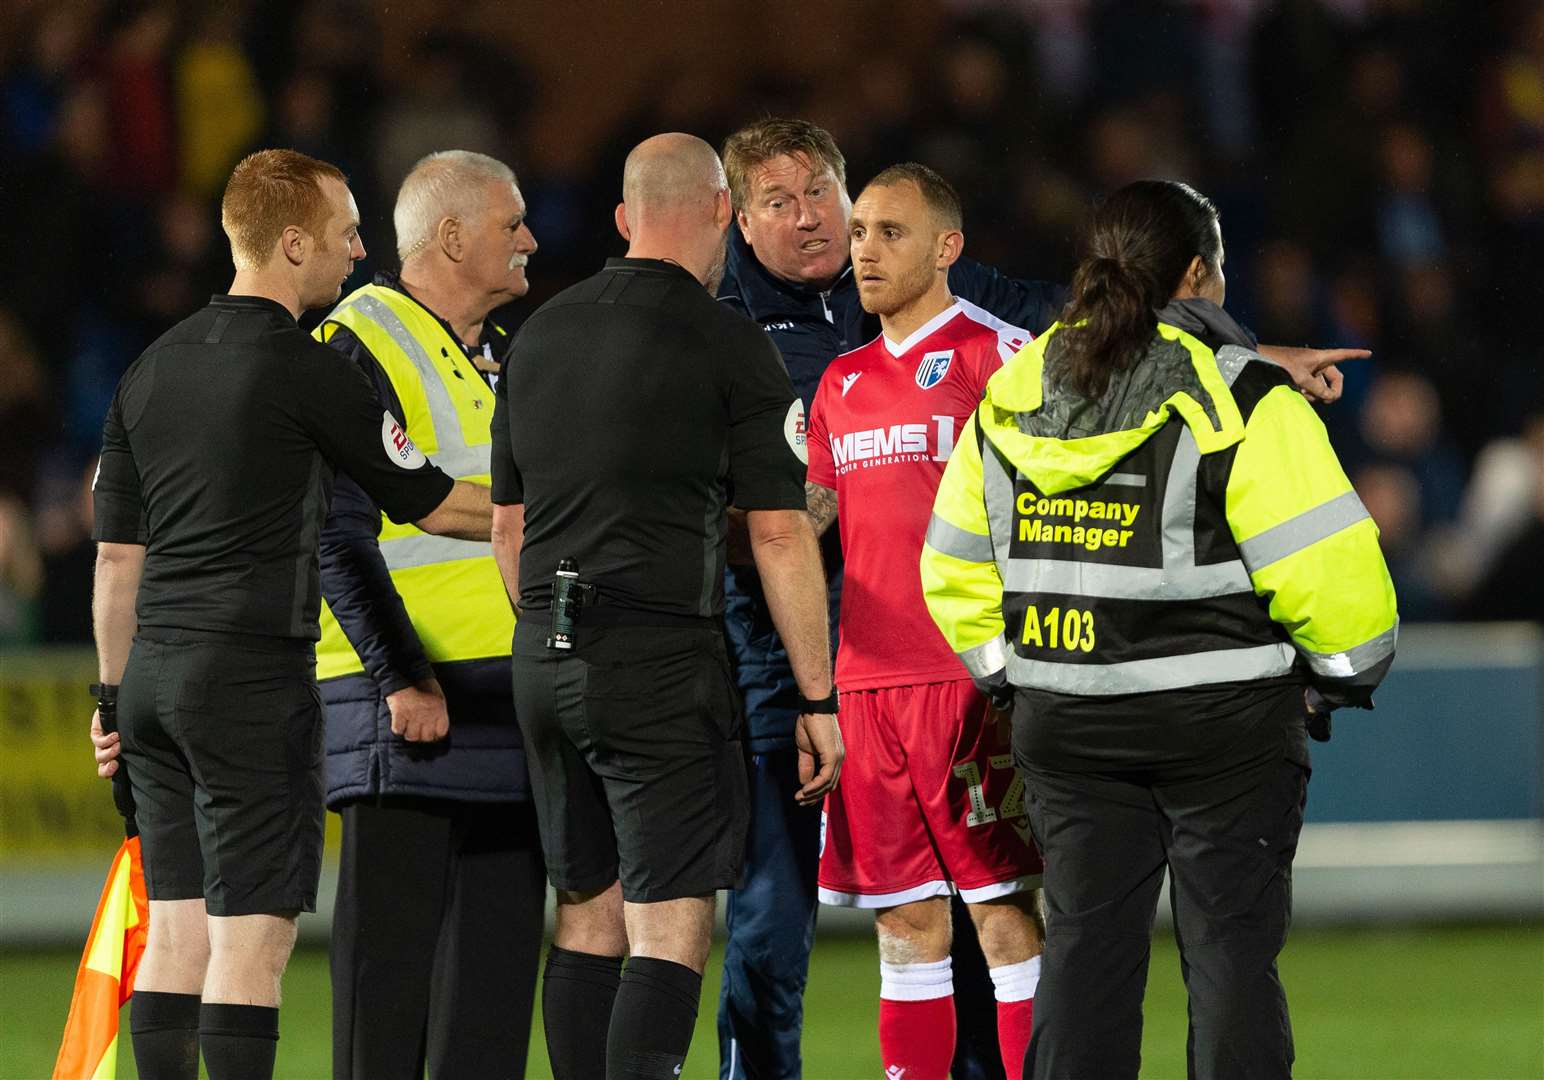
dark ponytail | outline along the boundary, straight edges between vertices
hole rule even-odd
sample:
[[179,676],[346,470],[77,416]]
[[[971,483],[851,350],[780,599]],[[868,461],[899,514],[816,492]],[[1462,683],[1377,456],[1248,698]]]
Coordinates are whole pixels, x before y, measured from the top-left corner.
[[1186,184],[1145,179],[1112,192],[1097,208],[1089,227],[1085,255],[1072,278],[1071,297],[1062,317],[1061,345],[1050,359],[1053,377],[1086,398],[1097,400],[1104,395],[1114,374],[1127,370],[1143,356],[1156,327],[1156,312],[1174,296],[1192,259],[1199,255],[1210,272],[1216,271],[1221,253],[1215,204]]

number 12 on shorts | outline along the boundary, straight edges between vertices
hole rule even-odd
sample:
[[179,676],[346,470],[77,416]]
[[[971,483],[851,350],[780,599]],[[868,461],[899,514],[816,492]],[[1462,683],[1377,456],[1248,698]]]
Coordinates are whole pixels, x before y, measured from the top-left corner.
[[[998,808],[987,806],[983,781],[978,763],[974,761],[967,761],[953,766],[953,774],[966,782],[971,809],[967,816],[967,827],[976,827],[1004,819],[1024,816],[1023,779],[1015,772]],[[992,755],[989,760],[991,769],[1014,770],[1012,754]]]

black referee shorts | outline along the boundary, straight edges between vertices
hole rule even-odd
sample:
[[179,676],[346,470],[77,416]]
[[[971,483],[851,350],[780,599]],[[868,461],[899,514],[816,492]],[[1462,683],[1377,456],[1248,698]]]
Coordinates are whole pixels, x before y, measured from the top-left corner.
[[548,875],[556,889],[584,892],[600,889],[619,879],[627,902],[654,902],[708,894],[734,885],[742,866],[749,820],[748,783],[741,737],[742,718],[720,631],[713,627],[581,627],[572,653],[546,649],[547,614],[534,611],[517,625],[512,661],[516,712],[525,741]]
[[124,759],[136,801],[148,897],[153,900],[205,899],[210,915],[231,916],[315,909],[323,837],[322,710],[315,679],[314,644],[309,641],[143,627],[135,639],[121,684],[118,713]]

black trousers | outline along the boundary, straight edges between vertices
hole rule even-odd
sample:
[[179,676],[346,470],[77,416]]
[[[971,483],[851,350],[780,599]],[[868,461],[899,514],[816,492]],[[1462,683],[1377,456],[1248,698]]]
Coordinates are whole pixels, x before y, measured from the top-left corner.
[[529,803],[465,803],[416,797],[353,803],[342,808],[343,844],[330,954],[333,995],[333,1074],[336,1080],[422,1080],[426,1061],[432,1080],[476,1080],[524,1076],[542,939],[546,882],[533,809]]
[[[1156,767],[1133,761],[1091,769],[1048,769],[1020,751],[1020,707],[1015,716],[1015,751],[1025,778],[1030,824],[1044,858],[1047,938],[1024,1076],[1040,1078],[1136,1078],[1140,1061],[1142,1010],[1154,913],[1166,869],[1171,876],[1171,905],[1190,1007],[1188,1062],[1190,1077],[1265,1079],[1290,1076],[1294,1054],[1287,1005],[1275,964],[1290,925],[1292,862],[1301,828],[1309,771],[1300,689],[1292,687],[1239,718],[1239,738],[1200,759],[1169,758]],[[1044,729],[1031,742],[1046,746]]]

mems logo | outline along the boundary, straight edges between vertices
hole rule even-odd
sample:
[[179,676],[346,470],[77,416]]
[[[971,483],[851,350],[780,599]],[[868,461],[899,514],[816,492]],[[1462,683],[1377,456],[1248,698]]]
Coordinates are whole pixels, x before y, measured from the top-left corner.
[[948,415],[931,416],[932,423],[905,423],[829,436],[833,461],[840,472],[861,465],[865,467],[903,461],[947,461],[952,452],[955,439],[955,417]]
[[424,465],[428,461],[407,433],[397,422],[388,411],[383,411],[382,442],[387,455],[395,464],[406,470],[414,470]]

